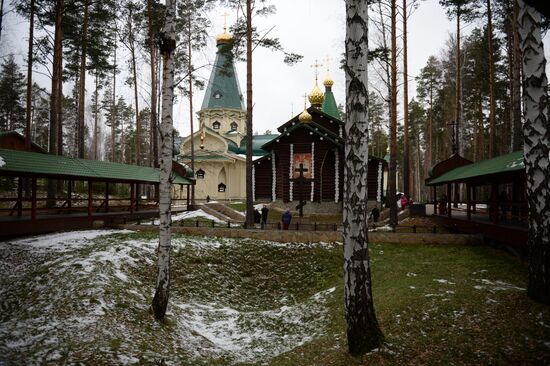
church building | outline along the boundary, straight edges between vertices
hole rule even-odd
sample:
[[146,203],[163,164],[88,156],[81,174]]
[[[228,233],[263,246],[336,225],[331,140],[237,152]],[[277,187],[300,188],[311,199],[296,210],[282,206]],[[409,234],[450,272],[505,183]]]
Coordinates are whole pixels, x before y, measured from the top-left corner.
[[[324,82],[325,92],[320,91],[316,78],[314,87],[308,98],[312,105],[278,127],[279,134],[253,136],[253,200],[290,202],[295,201],[323,203],[330,202],[340,207],[343,195],[344,126],[332,90],[333,83],[327,69],[327,76]],[[225,27],[224,32],[217,36],[217,50],[215,62],[198,116],[199,128],[194,134],[183,139],[178,160],[190,166],[192,145],[194,146],[195,194],[196,199],[235,200],[244,200],[246,196],[246,111],[243,95],[240,89],[233,61],[229,56],[232,38]],[[381,203],[385,161],[369,156],[368,198]]]

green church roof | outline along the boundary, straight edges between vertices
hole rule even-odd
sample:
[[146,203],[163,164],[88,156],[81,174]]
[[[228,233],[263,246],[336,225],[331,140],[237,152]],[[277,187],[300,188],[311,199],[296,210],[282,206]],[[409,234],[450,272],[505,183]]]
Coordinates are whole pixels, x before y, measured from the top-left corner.
[[337,104],[335,100],[334,95],[331,89],[327,88],[324,95],[324,99],[321,110],[325,113],[339,120],[341,119]]
[[[262,156],[267,154],[268,152],[261,148],[263,145],[279,136],[280,135],[274,134],[269,135],[253,135],[252,142],[253,140],[252,146],[253,156]],[[245,136],[241,141],[241,142],[238,154],[246,154],[247,139]]]
[[219,43],[213,68],[207,87],[201,109],[219,109],[224,108],[244,110],[244,106],[243,97],[240,89],[234,64],[232,58],[230,45],[227,43]]

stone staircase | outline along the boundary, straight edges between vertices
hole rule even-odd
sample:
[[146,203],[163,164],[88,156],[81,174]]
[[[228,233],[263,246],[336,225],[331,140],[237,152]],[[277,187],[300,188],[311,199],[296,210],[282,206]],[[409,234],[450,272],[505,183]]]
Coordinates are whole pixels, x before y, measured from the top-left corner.
[[219,218],[224,221],[238,222],[241,223],[245,221],[245,216],[239,212],[229,207],[224,204],[217,202],[212,203],[207,203],[203,204],[201,208],[206,212],[214,216]]

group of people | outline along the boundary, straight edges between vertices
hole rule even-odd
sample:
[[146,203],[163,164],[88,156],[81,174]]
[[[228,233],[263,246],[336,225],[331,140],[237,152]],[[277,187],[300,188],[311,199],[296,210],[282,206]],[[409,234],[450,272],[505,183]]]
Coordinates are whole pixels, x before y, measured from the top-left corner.
[[[267,223],[269,212],[269,208],[265,203],[261,209],[255,209],[255,223],[258,223],[262,225],[268,224]],[[292,214],[289,208],[286,208],[284,212],[282,213],[281,218],[282,226],[283,230],[288,230],[292,219]]]

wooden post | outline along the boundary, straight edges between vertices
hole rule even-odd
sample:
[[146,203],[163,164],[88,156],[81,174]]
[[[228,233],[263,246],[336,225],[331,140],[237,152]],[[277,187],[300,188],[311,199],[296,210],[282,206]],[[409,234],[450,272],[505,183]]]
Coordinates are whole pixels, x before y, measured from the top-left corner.
[[36,199],[37,183],[37,178],[33,176],[32,180],[31,189],[31,218],[32,220],[36,220],[37,203]]
[[477,196],[476,192],[477,192],[475,184],[473,187],[472,185],[472,198],[473,202],[472,206],[472,213],[475,214],[476,214],[476,204]]
[[18,216],[22,216],[22,201],[23,183],[23,179],[24,178],[20,177],[18,179],[18,189],[17,208],[17,214]]
[[139,183],[136,183],[135,196],[136,196],[135,201],[136,205],[135,210],[138,211],[139,211],[139,207],[140,193],[140,187]]
[[105,208],[106,212],[109,212],[109,182],[105,182]]
[[72,201],[71,203],[72,193],[72,180],[68,180],[67,195],[67,202],[68,212],[69,214],[71,213]]
[[497,225],[499,221],[498,215],[499,217],[498,196],[498,183],[492,183],[491,186],[491,210],[493,214],[493,218],[492,222]]
[[438,214],[438,210],[437,203],[438,205],[437,194],[437,187],[435,186],[433,186],[433,190],[434,208],[434,214]]
[[447,185],[447,213],[448,217],[451,217],[452,198],[451,191],[451,185],[449,182]]
[[92,181],[90,180],[88,180],[88,216],[91,217],[92,215],[93,209],[92,204],[93,206],[92,191]]
[[190,198],[190,187],[191,186],[187,185],[186,194],[186,204],[187,210],[189,210]]
[[472,187],[468,184],[466,184],[467,195],[466,200],[467,198],[467,220],[470,221],[471,219],[471,189]]
[[135,187],[134,183],[130,183],[131,188],[130,191],[130,213],[133,213],[134,209],[134,201],[135,191]]

